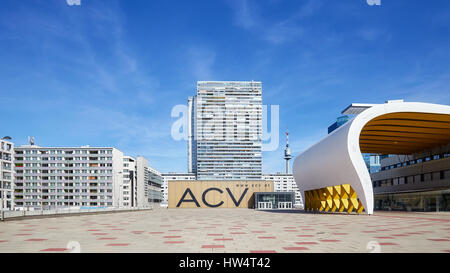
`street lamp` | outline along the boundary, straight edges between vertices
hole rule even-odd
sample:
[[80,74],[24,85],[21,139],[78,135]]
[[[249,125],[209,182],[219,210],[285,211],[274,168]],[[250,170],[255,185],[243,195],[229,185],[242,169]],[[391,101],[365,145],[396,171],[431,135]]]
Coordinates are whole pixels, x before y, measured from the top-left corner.
[[4,219],[3,203],[3,189],[1,183],[0,186],[0,220],[3,221]]

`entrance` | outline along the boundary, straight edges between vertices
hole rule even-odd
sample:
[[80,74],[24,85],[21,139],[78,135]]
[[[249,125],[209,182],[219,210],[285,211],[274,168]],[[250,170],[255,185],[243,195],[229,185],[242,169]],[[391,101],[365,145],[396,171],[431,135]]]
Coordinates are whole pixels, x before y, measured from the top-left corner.
[[292,202],[279,202],[278,204],[278,208],[281,209],[292,209]]
[[272,209],[272,202],[258,202],[258,209]]

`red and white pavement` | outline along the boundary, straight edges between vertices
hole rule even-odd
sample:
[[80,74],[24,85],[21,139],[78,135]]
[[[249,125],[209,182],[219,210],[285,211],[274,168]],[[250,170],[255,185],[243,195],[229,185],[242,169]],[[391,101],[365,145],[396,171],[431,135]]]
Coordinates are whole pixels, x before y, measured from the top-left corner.
[[150,211],[141,211],[117,213],[19,220],[0,222],[0,252],[181,252],[197,253],[202,252],[253,253],[296,252],[450,252],[450,213],[376,212],[373,216],[350,214],[314,214],[297,211],[257,211],[249,209],[161,209]]

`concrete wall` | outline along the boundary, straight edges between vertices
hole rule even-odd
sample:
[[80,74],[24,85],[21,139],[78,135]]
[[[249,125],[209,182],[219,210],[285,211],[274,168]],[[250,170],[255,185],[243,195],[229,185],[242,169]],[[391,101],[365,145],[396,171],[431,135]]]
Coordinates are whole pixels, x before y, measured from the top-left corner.
[[140,207],[145,207],[149,205],[148,198],[148,177],[147,170],[149,166],[148,161],[145,157],[139,156],[136,159],[137,184],[137,206]]
[[120,199],[122,195],[121,190],[122,192],[123,176],[123,153],[119,150],[118,150],[114,148],[112,150],[113,164],[113,175],[112,173],[113,179],[113,206],[118,208],[121,202],[121,200]]

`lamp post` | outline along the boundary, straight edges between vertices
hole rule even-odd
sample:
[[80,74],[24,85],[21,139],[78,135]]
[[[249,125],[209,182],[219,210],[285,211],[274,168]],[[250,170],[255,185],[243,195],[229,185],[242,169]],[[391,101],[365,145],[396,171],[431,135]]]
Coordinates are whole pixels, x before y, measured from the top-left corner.
[[117,209],[120,209],[120,203],[123,197],[121,197],[123,192],[123,188],[122,190],[123,184],[123,176],[121,171],[118,171],[117,174],[122,176],[118,182],[117,185],[118,183],[117,188],[115,184],[116,184],[114,180],[116,179],[116,175],[113,175],[113,187],[114,191],[118,190],[120,191],[116,194],[115,194],[117,197]]
[[3,185],[0,185],[0,220],[3,221],[4,219],[3,203],[3,190],[1,186]]

